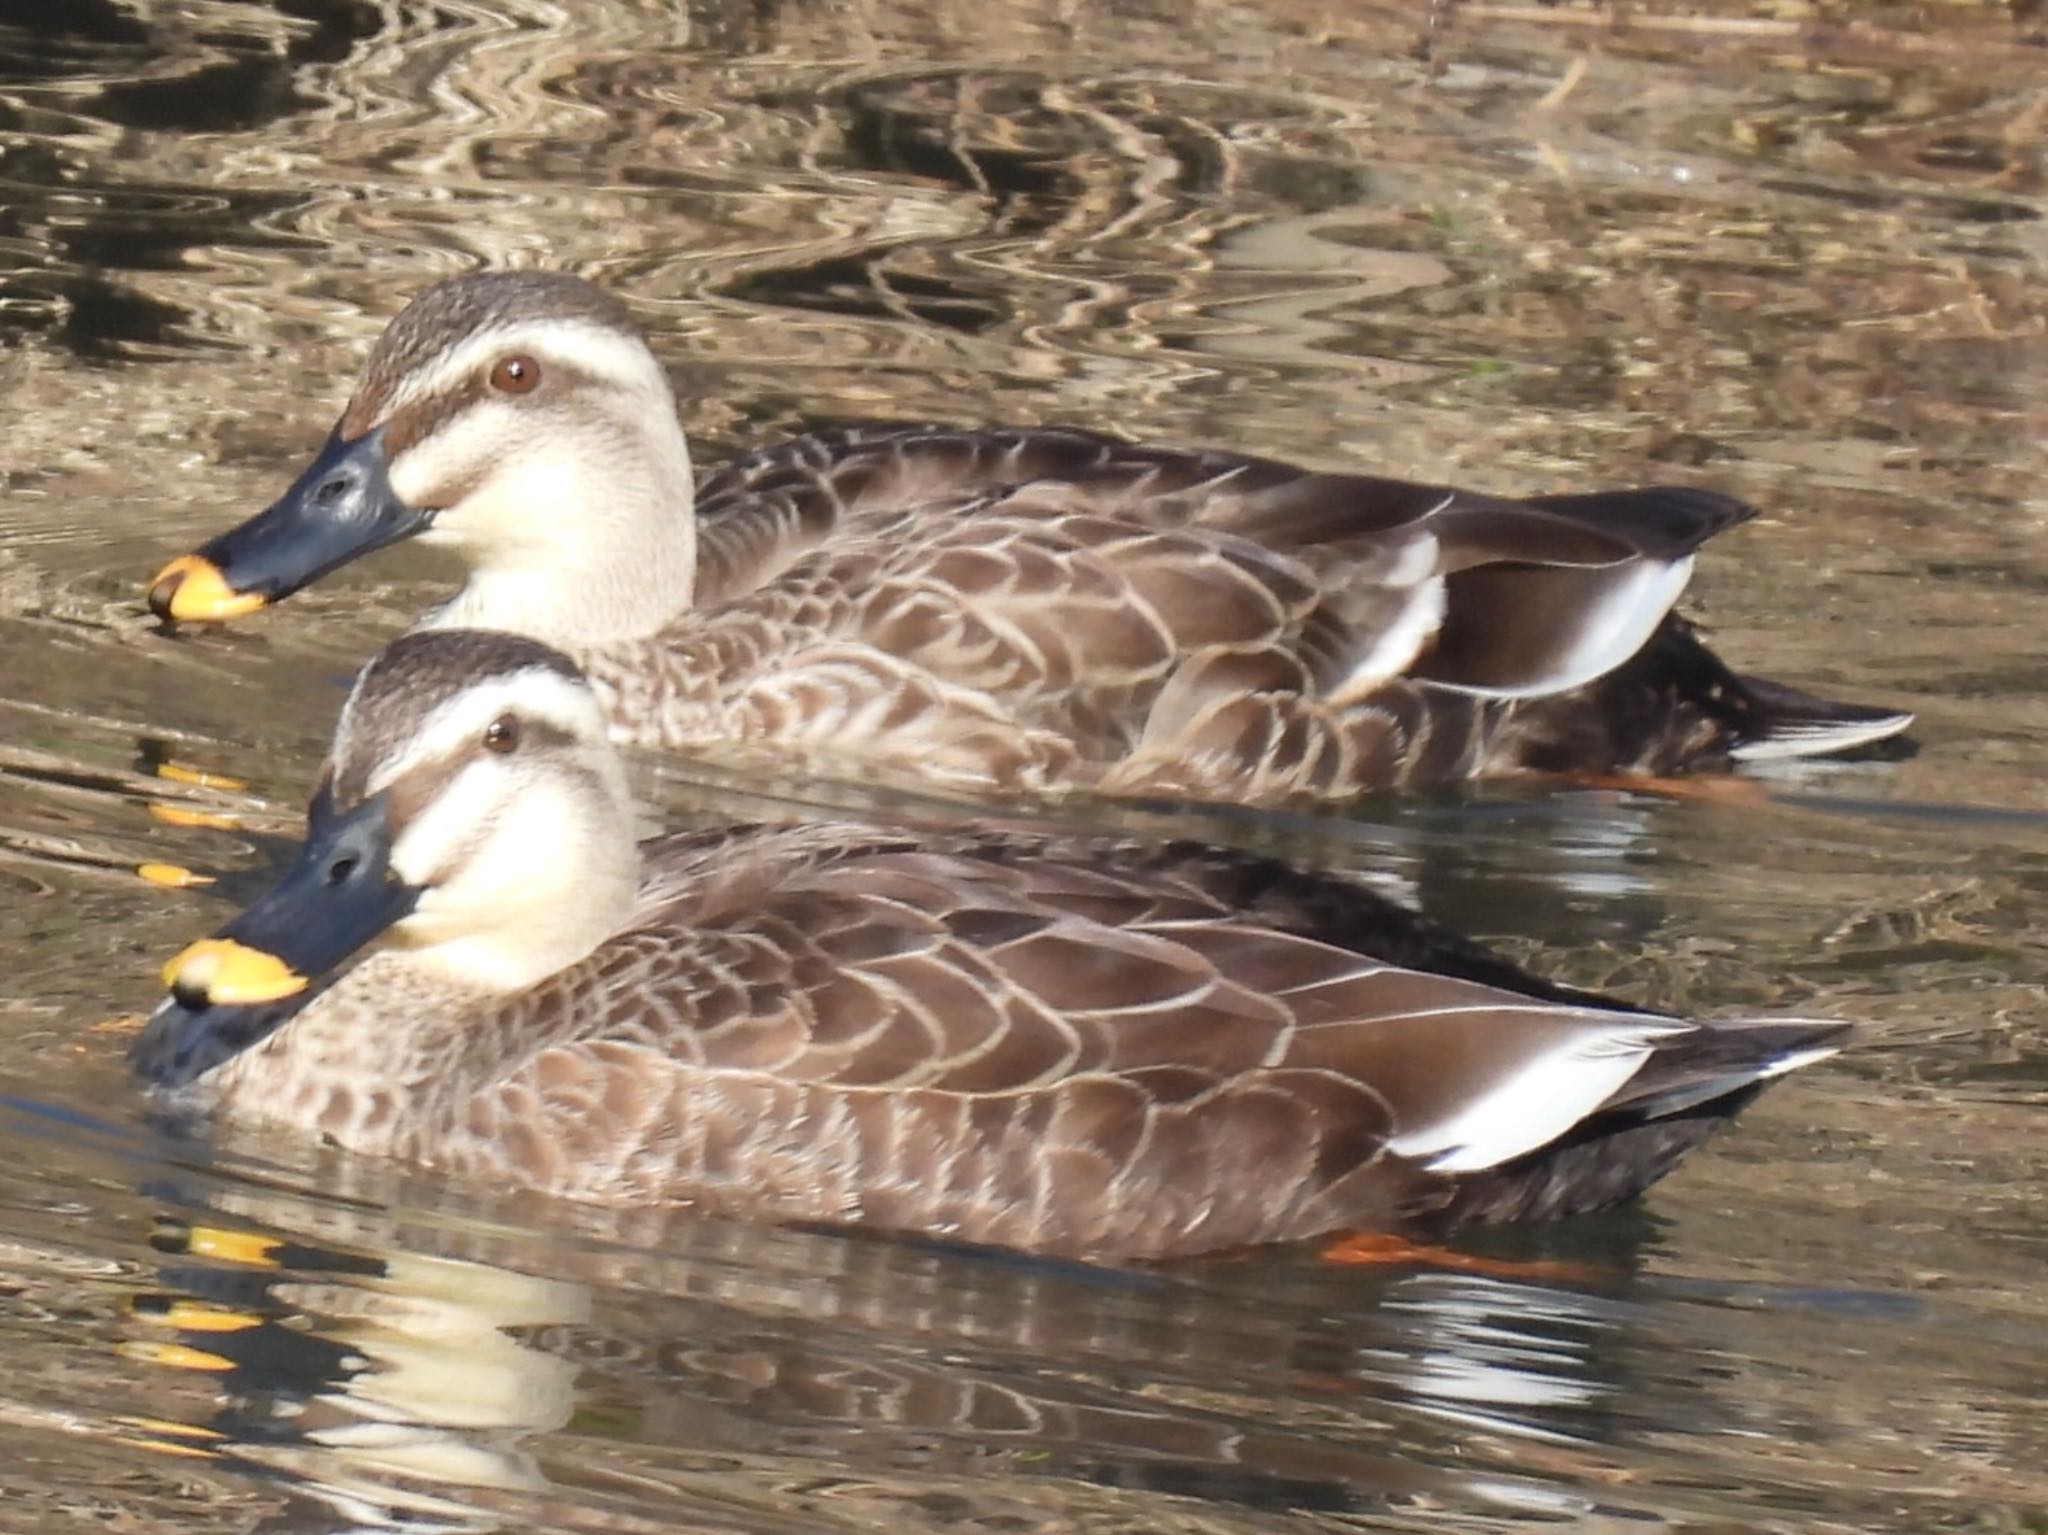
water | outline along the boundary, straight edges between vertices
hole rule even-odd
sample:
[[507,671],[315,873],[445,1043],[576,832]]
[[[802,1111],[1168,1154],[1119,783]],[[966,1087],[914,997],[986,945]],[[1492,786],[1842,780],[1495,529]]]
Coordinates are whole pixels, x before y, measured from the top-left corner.
[[[2044,437],[2048,437],[2048,48],[2029,8],[1858,6],[1844,22],[1728,4],[1613,23],[1589,8],[1306,4],[655,3],[10,0],[0,15],[0,1087],[0,1522],[11,1530],[1383,1530],[2018,1531],[2046,1525],[2048,1026]],[[1678,477],[1744,494],[1770,515],[1711,547],[1686,605],[1744,667],[1921,714],[1918,758],[1781,774],[1760,804],[1503,790],[1365,805],[1353,820],[1224,816],[1206,830],[1350,866],[1551,974],[1670,1007],[1831,1012],[1866,1024],[1862,1046],[1783,1088],[1634,1212],[1470,1240],[1434,1268],[1347,1269],[1284,1253],[1121,1275],[816,1232],[536,1209],[294,1144],[218,1157],[145,1126],[119,1058],[161,959],[255,889],[289,837],[349,671],[446,584],[425,554],[397,550],[234,632],[172,639],[144,621],[139,586],[163,559],[263,504],[319,441],[381,321],[435,275],[540,260],[590,270],[631,298],[678,372],[694,442],[712,460],[804,423],[855,417],[1067,422],[1520,492]],[[717,771],[645,763],[643,782],[671,807],[745,808]],[[146,860],[216,873],[217,886],[169,893],[134,878]]]

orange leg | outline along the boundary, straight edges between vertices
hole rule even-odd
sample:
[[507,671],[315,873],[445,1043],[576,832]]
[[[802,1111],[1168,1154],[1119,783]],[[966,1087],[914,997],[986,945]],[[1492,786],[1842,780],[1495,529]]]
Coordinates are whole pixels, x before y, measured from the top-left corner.
[[1755,807],[1770,804],[1773,797],[1767,786],[1755,780],[1723,774],[1705,774],[1683,777],[1666,777],[1588,772],[1545,775],[1567,788],[1631,792],[1686,801],[1741,807]]
[[1415,1266],[1479,1274],[1504,1279],[1586,1282],[1600,1277],[1600,1270],[1587,1265],[1531,1260],[1489,1259],[1438,1246],[1411,1243],[1402,1238],[1385,1233],[1356,1233],[1333,1242],[1319,1253],[1320,1261],[1352,1265]]

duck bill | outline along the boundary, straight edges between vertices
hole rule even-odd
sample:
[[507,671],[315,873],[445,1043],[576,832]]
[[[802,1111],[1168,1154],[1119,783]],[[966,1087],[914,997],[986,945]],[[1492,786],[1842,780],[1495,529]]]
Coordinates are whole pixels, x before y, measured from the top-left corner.
[[150,583],[148,605],[161,618],[178,621],[228,621],[283,599],[343,564],[420,532],[431,520],[432,513],[403,501],[392,488],[383,427],[349,440],[336,428],[319,454],[281,498],[257,516],[167,564]]
[[317,987],[414,909],[421,891],[399,880],[389,866],[391,838],[383,795],[343,813],[334,810],[325,789],[314,805],[308,836],[295,864],[279,883],[211,937],[189,946],[167,964],[162,975],[176,1003],[184,1008],[244,1007],[283,1002]]

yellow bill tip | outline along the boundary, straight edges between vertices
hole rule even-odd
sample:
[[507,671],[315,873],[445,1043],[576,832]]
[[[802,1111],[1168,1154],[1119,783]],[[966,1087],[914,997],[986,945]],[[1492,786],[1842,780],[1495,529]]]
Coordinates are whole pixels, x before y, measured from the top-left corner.
[[198,995],[209,1004],[246,1005],[270,1002],[294,995],[305,988],[309,982],[278,957],[228,938],[210,938],[193,943],[171,960],[161,972],[165,986],[177,992]]
[[153,1452],[177,1457],[218,1460],[224,1458],[221,1450],[213,1447],[224,1443],[229,1436],[211,1427],[168,1419],[136,1416],[119,1416],[112,1421],[126,1432],[114,1436],[115,1442]]
[[229,831],[240,829],[243,823],[239,818],[156,801],[151,801],[148,807],[149,816],[160,823],[174,827]]
[[213,877],[201,874],[179,865],[152,862],[139,865],[136,870],[138,877],[146,882],[163,888],[180,889],[214,884]]
[[259,610],[267,604],[261,594],[235,591],[217,566],[198,555],[185,555],[170,561],[150,582],[147,601],[158,617],[181,621],[228,621]]
[[115,1435],[112,1442],[153,1453],[179,1458],[205,1460],[220,1460],[225,1458],[221,1452],[197,1444],[187,1443],[167,1437],[139,1437],[128,1435]]
[[187,766],[172,760],[165,760],[154,764],[153,775],[161,780],[208,789],[236,792],[246,791],[250,786],[247,780],[230,775]]

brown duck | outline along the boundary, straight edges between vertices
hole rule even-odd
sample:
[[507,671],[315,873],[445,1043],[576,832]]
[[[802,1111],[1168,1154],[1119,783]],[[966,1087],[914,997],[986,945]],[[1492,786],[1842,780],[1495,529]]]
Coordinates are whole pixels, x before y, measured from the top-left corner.
[[1346,881],[1195,845],[1148,846],[988,829],[909,835],[868,826],[729,827],[633,844],[633,808],[599,701],[566,657],[522,637],[455,629],[402,637],[364,671],[343,711],[298,864],[273,891],[166,968],[170,990],[136,1046],[140,1070],[179,1103],[278,1121],[353,1149],[585,1200],[695,1203],[769,1217],[851,1223],[1104,1259],[1158,1258],[1332,1232],[1559,1216],[1626,1200],[1660,1177],[1773,1077],[1835,1050],[1843,1026],[1809,1021],[1693,1023],[1542,983]]
[[796,438],[712,474],[696,487],[667,377],[622,304],[584,281],[557,273],[467,276],[430,287],[390,324],[323,452],[277,504],[160,572],[149,600],[168,619],[228,620],[278,600],[361,554],[410,536],[450,548],[469,565],[468,584],[423,625],[490,627],[530,635],[571,653],[599,689],[618,737],[681,749],[766,748],[831,769],[876,771],[971,788],[1184,796],[1251,803],[1342,799],[1373,789],[1538,771],[1661,774],[1748,757],[1826,753],[1897,734],[1911,716],[1823,701],[1728,670],[1671,611],[1701,542],[1751,511],[1711,491],[1662,488],[1510,500],[1371,476],[1314,472],[1239,454],[1136,446],[1078,429],[853,428]]

